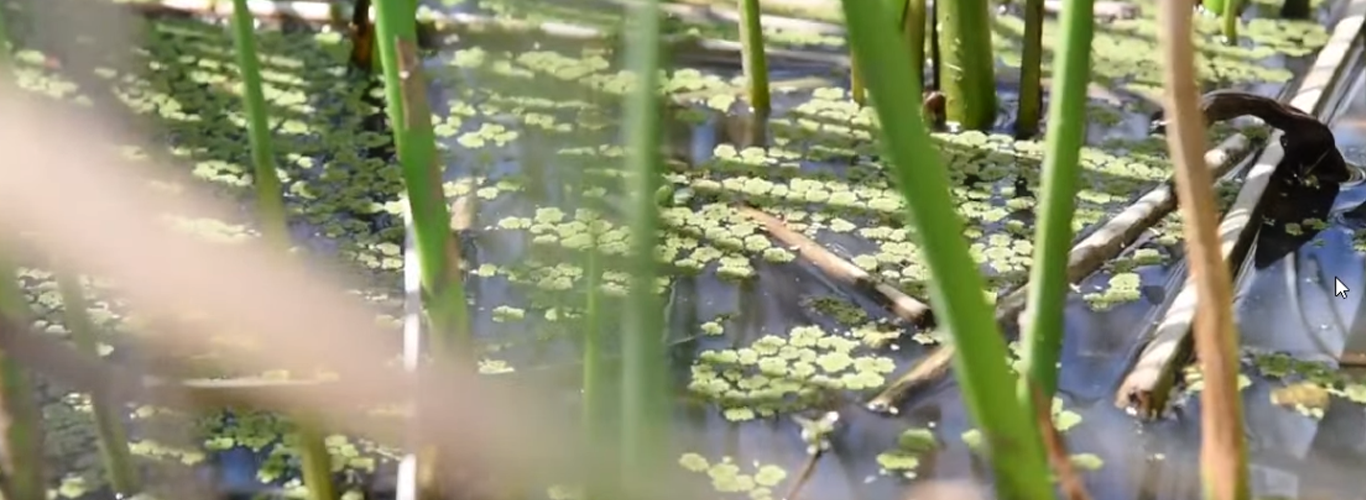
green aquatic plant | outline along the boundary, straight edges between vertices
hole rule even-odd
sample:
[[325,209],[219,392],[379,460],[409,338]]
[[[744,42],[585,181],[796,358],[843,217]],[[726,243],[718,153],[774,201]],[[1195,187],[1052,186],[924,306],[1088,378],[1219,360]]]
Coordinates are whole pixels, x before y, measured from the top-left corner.
[[623,316],[621,426],[622,452],[621,457],[623,485],[629,491],[646,486],[640,482],[654,471],[663,470],[669,424],[668,397],[670,386],[666,370],[661,300],[656,290],[658,234],[660,214],[653,195],[659,189],[661,168],[660,150],[662,127],[660,97],[658,93],[658,70],[661,65],[661,26],[659,0],[649,0],[629,8],[627,21],[632,28],[625,53],[626,67],[639,78],[624,104],[623,139],[626,155],[622,171],[625,175],[630,210],[631,254],[629,259],[630,293]]
[[702,351],[692,367],[689,391],[717,404],[728,420],[741,421],[774,416],[818,407],[834,393],[841,391],[862,391],[880,386],[896,367],[890,358],[878,355],[861,342],[853,338],[852,332],[833,334],[813,325],[794,327],[787,336],[767,335],[742,348]]
[[421,271],[423,287],[429,300],[425,301],[434,332],[430,337],[438,359],[448,360],[468,357],[470,347],[467,307],[456,242],[449,228],[450,217],[441,183],[443,169],[436,163],[436,147],[424,76],[419,64],[415,21],[405,2],[381,2],[377,7],[375,19],[379,50],[384,73],[388,116],[393,131],[411,216]]
[[[3,414],[3,423],[0,427],[3,458],[0,462],[6,481],[1,492],[8,498],[37,499],[46,498],[46,491],[42,423],[40,412],[34,400],[34,389],[28,372],[10,355],[0,352],[0,410]],[[6,329],[26,326],[31,320],[31,312],[17,281],[16,269],[5,255],[0,255],[0,321]]]
[[947,120],[959,122],[966,130],[987,130],[994,125],[997,114],[994,65],[990,31],[982,28],[990,25],[988,2],[984,0],[961,0],[936,5],[939,25],[939,52],[941,59],[938,63],[943,74],[939,82],[941,90],[947,99],[946,110]]
[[[1006,349],[985,299],[983,279],[973,264],[967,243],[962,239],[964,225],[952,206],[948,176],[932,145],[919,113],[919,95],[907,99],[903,88],[914,87],[920,76],[910,72],[905,49],[898,42],[895,27],[881,22],[889,12],[880,2],[842,1],[854,48],[862,57],[855,62],[880,71],[868,73],[868,84],[880,127],[880,143],[890,163],[890,173],[906,204],[905,218],[915,229],[915,237],[932,276],[930,294],[939,323],[951,333],[956,345],[955,364],[969,414],[985,431],[999,491],[1006,498],[1046,498],[1053,490],[1043,479],[1047,471],[1041,441],[1027,407],[1009,396],[1014,382],[1004,363]],[[985,2],[952,2],[961,18],[948,17],[949,23],[960,22],[962,30],[945,38],[951,43],[962,43],[959,37],[968,36],[966,30],[975,29],[985,38]],[[990,59],[984,72],[972,64],[968,76],[991,80]],[[994,118],[994,92],[986,88],[990,114]]]
[[887,451],[880,453],[876,458],[883,474],[897,473],[908,479],[916,478],[916,471],[919,466],[921,456],[938,448],[938,441],[931,429],[919,428],[912,428],[904,431],[898,437],[897,446]]
[[232,22],[238,67],[241,74],[243,107],[246,111],[253,167],[253,182],[256,192],[257,213],[266,238],[272,245],[288,247],[289,241],[281,182],[277,173],[266,105],[262,89],[261,73],[256,48],[253,18],[245,0],[234,0]]
[[740,10],[741,14],[740,35],[743,46],[742,64],[748,86],[750,103],[756,115],[764,117],[768,116],[771,107],[770,102],[767,61],[766,62],[759,0],[740,0]]
[[[1044,19],[1044,0],[1024,0],[1024,31],[1022,40],[1018,106],[1014,130],[1017,137],[1028,138],[1036,134],[1041,116],[1041,109],[1043,101],[1042,90],[1042,38]],[[1073,26],[1076,21],[1073,17],[1072,23],[1063,21],[1063,26]],[[1057,46],[1064,51],[1070,46],[1064,43]],[[1088,71],[1084,78],[1089,76],[1089,54],[1087,54],[1088,64]],[[1070,13],[1070,9],[1064,8],[1064,12]],[[1055,96],[1068,94],[1050,94]],[[1089,48],[1089,39],[1086,44]],[[1065,75],[1069,73],[1059,73]]]
[[[141,492],[141,481],[132,462],[126,429],[122,417],[124,404],[109,400],[106,394],[95,392],[89,395],[98,434],[98,444],[110,486],[120,495],[133,495]],[[60,291],[65,324],[70,331],[77,348],[89,355],[99,356],[99,345],[96,338],[95,327],[90,318],[84,288],[75,276],[64,273],[57,276],[57,284]]]
[[[1090,50],[1093,27],[1093,0],[1072,0],[1064,4],[1061,22],[1066,30],[1062,37],[1058,56],[1061,60],[1052,85],[1042,178],[1042,194],[1036,216],[1036,245],[1030,269],[1029,292],[1022,342],[1025,346],[1023,357],[1025,377],[1017,391],[1017,397],[1025,407],[1033,407],[1034,390],[1046,398],[1052,397],[1057,385],[1058,360],[1061,350],[1065,303],[1069,289],[1067,267],[1073,238],[1072,223],[1080,166],[1080,150],[1086,135],[1088,117],[1086,111],[1087,89],[1090,72]],[[1042,10],[1041,0],[1029,0],[1035,9]],[[1041,14],[1035,21],[1041,23]]]
[[773,490],[787,478],[788,474],[786,470],[777,465],[754,462],[748,473],[733,457],[724,456],[714,462],[697,453],[689,452],[682,455],[678,461],[679,466],[690,472],[706,475],[714,491],[718,493],[744,494],[753,500],[773,500],[778,497]]

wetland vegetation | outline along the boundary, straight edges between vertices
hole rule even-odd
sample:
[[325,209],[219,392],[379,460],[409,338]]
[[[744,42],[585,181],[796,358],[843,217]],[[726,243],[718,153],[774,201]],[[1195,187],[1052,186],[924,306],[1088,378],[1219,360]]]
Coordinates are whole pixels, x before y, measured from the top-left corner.
[[[690,496],[763,500],[810,498],[1358,498],[1362,404],[1359,288],[1366,291],[1362,164],[1362,0],[1225,0],[1167,12],[1158,0],[1089,1],[617,0],[380,0],[372,1],[0,0],[1,144],[12,152],[0,174],[0,223],[5,232],[0,284],[0,498],[579,498]],[[1351,289],[1344,298],[1325,291],[1339,278]],[[63,189],[42,193],[44,175]]]

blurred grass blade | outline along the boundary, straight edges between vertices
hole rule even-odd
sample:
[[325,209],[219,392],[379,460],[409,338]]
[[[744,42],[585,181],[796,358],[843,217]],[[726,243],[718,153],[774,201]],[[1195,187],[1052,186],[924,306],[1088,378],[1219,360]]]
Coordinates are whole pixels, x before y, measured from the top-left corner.
[[[287,253],[291,245],[286,219],[281,183],[276,170],[268,113],[255,43],[254,19],[245,0],[234,0],[232,20],[234,39],[243,85],[243,100],[247,115],[254,169],[254,182],[258,215],[264,236],[269,244]],[[331,500],[335,498],[331,475],[331,459],[320,432],[314,428],[309,418],[295,415],[298,429],[298,450],[303,458],[303,476],[310,500]]]
[[764,35],[762,29],[759,0],[740,0],[741,13],[740,34],[743,45],[742,63],[749,89],[750,103],[756,115],[766,117],[771,110],[768,70],[765,53]]
[[[0,427],[0,471],[5,477],[1,491],[8,500],[39,500],[47,497],[43,466],[45,459],[40,415],[35,393],[27,372],[16,359],[0,352]],[[6,256],[0,254],[0,316],[24,325],[31,324],[29,306],[19,286],[16,270]]]
[[990,28],[987,0],[954,0],[935,3],[939,24],[940,75],[938,83],[947,100],[946,112],[948,120],[958,122],[966,130],[988,130],[994,125],[997,113],[997,105]]
[[888,167],[908,206],[907,220],[916,230],[930,274],[932,303],[937,317],[956,343],[956,368],[967,408],[983,433],[1002,497],[1013,499],[1049,499],[1053,492],[1038,431],[1027,408],[1012,396],[1013,381],[1005,362],[1007,350],[984,294],[984,281],[970,255],[961,218],[953,209],[947,172],[922,122],[919,97],[903,90],[915,87],[920,78],[910,71],[907,52],[899,41],[895,25],[884,21],[891,13],[882,2],[843,0],[843,4],[853,50],[861,56],[856,62],[862,67],[880,125],[880,138]]
[[[1218,234],[1218,218],[1212,177],[1203,160],[1206,143],[1205,123],[1199,100],[1192,21],[1192,9],[1182,1],[1160,1],[1158,13],[1158,43],[1163,61],[1164,111],[1168,119],[1167,142],[1176,170],[1175,181],[1180,210],[1184,220],[1184,233],[1191,280],[1195,282],[1198,305],[1194,327],[1196,356],[1200,361],[1204,384],[1201,394],[1201,463],[1205,498],[1221,500],[1247,500],[1250,495],[1241,397],[1238,386],[1239,358],[1237,334],[1233,320],[1231,284],[1228,267],[1224,260]],[[1223,8],[1231,10],[1234,6],[1231,0]]]
[[[127,431],[121,416],[126,408],[123,404],[109,399],[103,391],[92,391],[90,395],[96,427],[98,444],[110,484],[117,494],[127,497],[141,492],[140,480],[132,461],[127,435]],[[64,314],[64,321],[78,349],[94,358],[100,355],[94,326],[89,318],[85,293],[77,276],[66,272],[55,272]]]
[[[587,225],[589,245],[584,253],[584,267],[585,299],[582,320],[583,338],[582,405],[582,429],[586,443],[617,443],[620,437],[609,432],[616,427],[617,416],[613,414],[619,394],[613,381],[620,380],[619,373],[614,372],[619,365],[608,362],[605,325],[602,308],[602,254],[599,246],[601,214],[597,206],[591,206],[592,197],[580,196],[580,207],[595,215]],[[592,468],[585,483],[584,499],[608,499],[613,486],[608,478],[617,477],[620,471],[609,462]],[[596,186],[592,175],[580,174],[579,192],[583,193]],[[613,460],[615,450],[606,450],[597,455],[604,460]]]
[[[1073,237],[1072,220],[1075,210],[1075,197],[1080,169],[1080,149],[1086,137],[1087,86],[1090,74],[1090,50],[1094,27],[1093,0],[1067,0],[1060,15],[1063,31],[1057,45],[1056,68],[1050,93],[1048,122],[1039,206],[1036,216],[1035,248],[1030,273],[1026,321],[1023,327],[1023,373],[1036,384],[1044,400],[1049,402],[1056,391],[1059,353],[1062,343],[1065,301],[1069,288],[1067,265]],[[1033,400],[1029,385],[1021,382],[1017,394],[1023,405]],[[1042,1],[1028,0],[1041,5]]]
[[258,215],[261,221],[263,234],[271,244],[288,248],[289,238],[286,226],[281,183],[276,170],[272,140],[255,42],[254,19],[245,0],[234,0],[232,20],[235,47],[243,85],[243,103],[247,115],[251,152],[254,168],[254,182]]
[[659,210],[654,197],[660,183],[661,99],[659,85],[661,23],[659,0],[639,0],[628,7],[627,24],[631,27],[625,48],[626,67],[638,77],[634,89],[627,95],[624,107],[623,136],[626,152],[626,187],[630,201],[629,226],[633,247],[629,262],[630,275],[629,296],[624,307],[622,395],[622,484],[631,492],[634,483],[663,471],[669,465],[666,459],[667,431],[669,425],[669,385],[663,331],[663,311],[657,284],[659,273],[656,252],[659,235]]

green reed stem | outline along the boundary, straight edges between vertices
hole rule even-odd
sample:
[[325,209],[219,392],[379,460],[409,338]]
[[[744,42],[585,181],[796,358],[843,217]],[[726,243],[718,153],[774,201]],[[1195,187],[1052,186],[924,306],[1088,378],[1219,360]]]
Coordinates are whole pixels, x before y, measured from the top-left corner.
[[[1044,0],[1024,0],[1024,32],[1020,78],[1018,111],[1015,126],[1015,133],[1018,138],[1027,139],[1037,135],[1042,104],[1042,32],[1044,17]],[[1064,47],[1060,47],[1059,54]]]
[[247,116],[251,152],[254,168],[254,182],[258,215],[260,219],[263,234],[271,244],[285,246],[289,245],[281,183],[276,168],[267,109],[262,88],[263,85],[254,37],[254,20],[245,0],[234,0],[234,11],[232,17],[235,47],[243,85],[243,103]]
[[[609,432],[614,426],[612,382],[613,378],[613,365],[606,361],[605,325],[602,317],[601,268],[601,254],[597,224],[589,223],[590,246],[584,254],[584,273],[586,296],[582,321],[584,334],[583,351],[583,396],[582,424],[586,443],[612,442],[620,437]],[[619,471],[613,467],[597,466],[589,472],[584,498],[597,499],[608,498],[612,490],[606,478],[617,477]]]
[[926,0],[905,0],[902,9],[902,29],[905,41],[910,52],[911,72],[919,76],[922,83],[920,88],[911,89],[915,95],[921,95],[924,89],[923,83],[926,57],[927,15]]
[[935,3],[940,23],[939,42],[941,75],[939,85],[946,99],[946,116],[949,121],[958,121],[965,130],[988,130],[995,124],[997,105],[991,39],[990,21],[987,0],[956,0]]
[[[36,500],[46,498],[47,490],[44,479],[44,453],[40,411],[35,399],[36,395],[27,372],[17,360],[0,352],[0,443],[0,468],[7,477],[0,492],[10,500]],[[29,306],[18,284],[16,269],[5,256],[0,256],[0,316],[19,326],[28,325],[32,322]]]
[[[1087,123],[1086,106],[1090,67],[1090,50],[1094,27],[1093,0],[1067,0],[1060,15],[1061,35],[1057,45],[1056,69],[1051,88],[1040,201],[1036,219],[1035,248],[1030,278],[1026,313],[1029,317],[1022,336],[1024,375],[1036,384],[1045,401],[1050,401],[1056,390],[1059,354],[1064,326],[1064,307],[1068,291],[1067,262],[1073,237],[1072,222],[1075,210],[1075,197],[1080,169],[1079,163],[1080,149],[1085,139]],[[1033,390],[1023,378],[1016,392],[1021,404],[1033,406]]]
[[[255,42],[254,20],[245,0],[234,0],[232,23],[236,53],[243,83],[243,100],[246,111],[254,169],[254,179],[258,215],[266,242],[284,252],[288,252],[291,244],[287,224],[281,183],[276,168],[267,106],[264,98],[263,85]],[[319,433],[304,418],[299,418],[299,450],[303,457],[303,474],[309,500],[331,500],[335,498],[331,475],[330,455]]]
[[861,106],[866,105],[866,90],[860,66],[857,62],[853,50],[851,49],[850,88],[851,99],[857,104]]
[[1222,32],[1226,44],[1231,45],[1236,45],[1238,38],[1238,25],[1240,17],[1240,4],[1239,0],[1224,0],[1225,5],[1222,13]]
[[908,55],[892,23],[883,21],[893,13],[880,2],[843,0],[850,40],[860,58],[856,62],[864,68],[869,91],[881,126],[881,144],[892,175],[907,204],[907,220],[914,229],[931,275],[930,288],[935,314],[959,347],[955,352],[955,368],[967,408],[983,434],[1002,498],[1014,499],[1051,499],[1053,492],[1037,426],[1028,408],[1012,397],[1013,381],[1005,362],[1007,351],[984,293],[985,284],[963,236],[964,225],[951,200],[948,175],[919,113],[920,97],[904,91],[915,87],[920,79],[906,63]]
[[422,284],[428,295],[427,312],[432,324],[431,346],[438,359],[468,356],[471,348],[468,323],[466,298],[459,269],[457,242],[449,227],[450,217],[442,186],[443,168],[439,166],[425,81],[418,56],[413,2],[404,0],[379,0],[376,5],[376,32],[384,74],[388,116],[393,130],[413,221],[413,230],[422,272]]
[[[125,426],[120,414],[125,407],[121,403],[111,400],[100,390],[95,390],[90,393],[97,433],[97,441],[111,487],[119,494],[125,497],[135,495],[141,491],[140,479],[133,464]],[[100,356],[95,328],[90,319],[84,290],[76,276],[60,271],[57,275],[57,282],[64,310],[64,320],[77,348],[89,356]]]
[[751,104],[756,115],[767,116],[771,110],[768,72],[765,53],[764,37],[761,22],[761,13],[758,0],[741,0],[741,11],[740,36],[743,44],[742,61],[743,68],[748,84]]
[[669,392],[666,351],[663,339],[662,302],[656,289],[657,277],[656,249],[659,239],[659,215],[655,195],[661,182],[660,136],[662,132],[658,69],[661,65],[660,38],[661,26],[659,0],[644,0],[629,7],[628,22],[630,27],[625,52],[626,66],[639,77],[635,88],[626,98],[624,108],[624,140],[626,152],[627,187],[631,209],[629,220],[633,249],[629,262],[631,273],[628,297],[624,313],[622,393],[623,417],[622,423],[623,451],[621,456],[623,484],[631,491],[633,483],[667,467],[666,457]]

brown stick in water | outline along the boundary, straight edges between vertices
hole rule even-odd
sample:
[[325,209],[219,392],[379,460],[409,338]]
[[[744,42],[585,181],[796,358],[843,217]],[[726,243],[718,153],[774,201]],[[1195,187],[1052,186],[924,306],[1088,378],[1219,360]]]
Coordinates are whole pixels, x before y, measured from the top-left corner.
[[760,223],[771,236],[794,250],[822,271],[832,277],[862,290],[874,292],[885,298],[894,314],[912,324],[920,324],[926,320],[930,312],[929,307],[924,303],[879,280],[857,266],[844,260],[805,236],[787,227],[781,220],[755,208],[743,206],[737,208],[741,214]]

